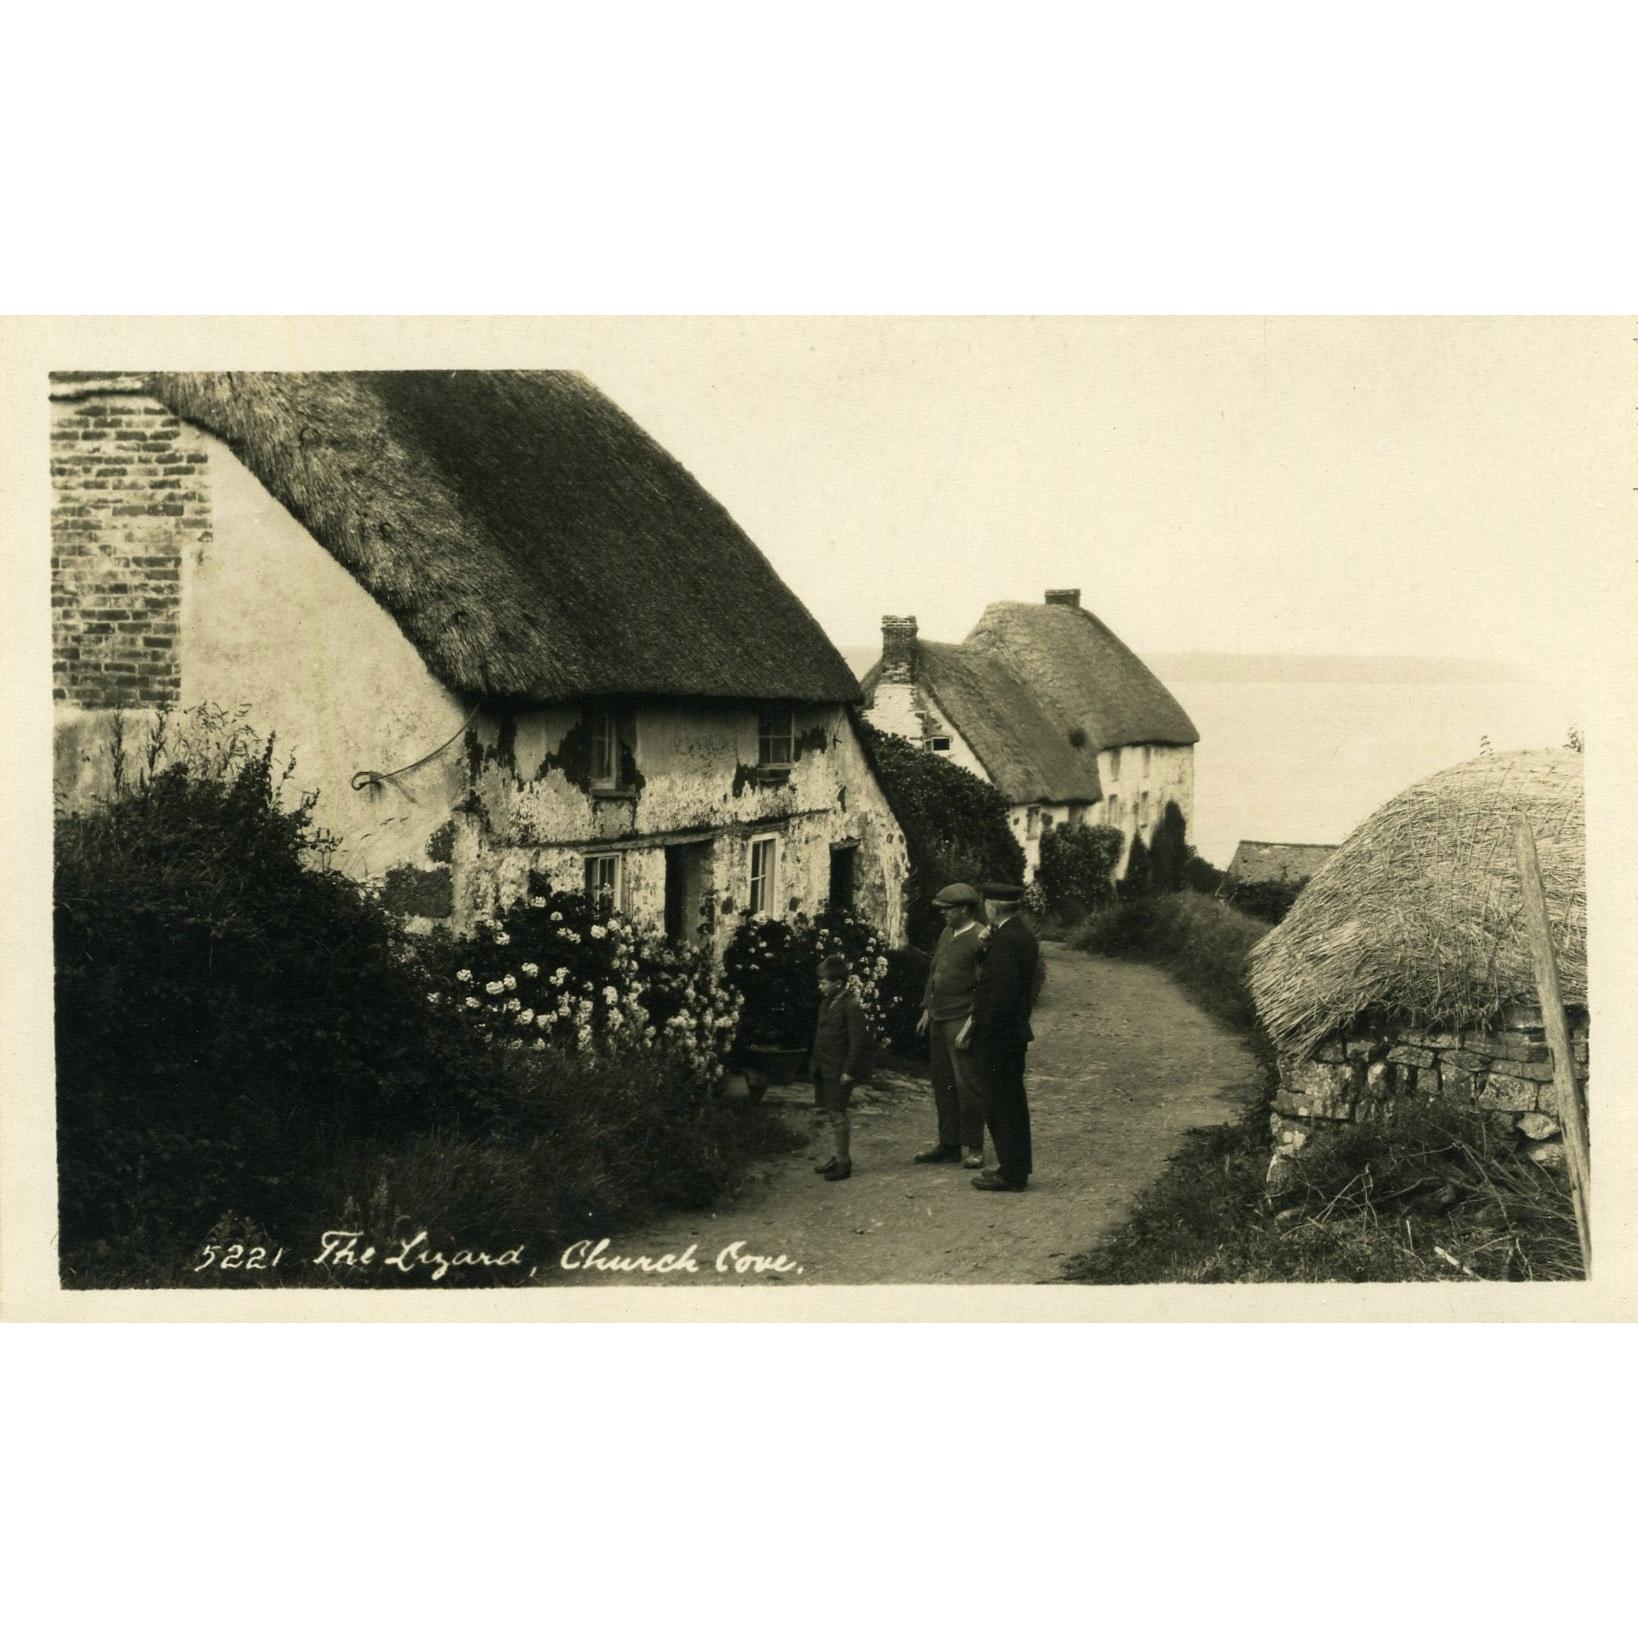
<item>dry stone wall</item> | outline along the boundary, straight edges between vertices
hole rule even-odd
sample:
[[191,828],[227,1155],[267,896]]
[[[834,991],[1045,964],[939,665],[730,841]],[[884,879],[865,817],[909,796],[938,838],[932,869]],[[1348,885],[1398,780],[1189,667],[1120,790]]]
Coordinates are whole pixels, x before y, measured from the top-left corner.
[[[1539,1010],[1513,1006],[1492,1029],[1436,1030],[1360,1020],[1346,1032],[1328,1038],[1307,1058],[1281,1054],[1271,1124],[1274,1146],[1268,1182],[1277,1189],[1292,1159],[1315,1136],[1344,1122],[1386,1121],[1407,1100],[1441,1098],[1489,1112],[1493,1123],[1535,1160],[1550,1167],[1564,1164],[1553,1065]],[[1585,1092],[1589,1066],[1588,1020],[1585,1012],[1571,1010],[1570,1029],[1578,1083]]]

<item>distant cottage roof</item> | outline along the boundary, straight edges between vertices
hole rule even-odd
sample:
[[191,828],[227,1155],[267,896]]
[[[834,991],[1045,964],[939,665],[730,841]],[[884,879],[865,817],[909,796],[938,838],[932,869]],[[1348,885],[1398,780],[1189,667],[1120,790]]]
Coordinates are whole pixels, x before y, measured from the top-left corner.
[[746,534],[682,466],[581,375],[558,371],[155,373],[145,384],[171,411],[226,441],[255,476],[390,613],[440,681],[463,694],[537,702],[613,694],[854,702],[860,691],[845,661]]
[[1246,884],[1267,883],[1283,884],[1305,882],[1321,868],[1336,850],[1335,845],[1280,843],[1240,840],[1226,874],[1232,879]]
[[917,648],[918,674],[1001,791],[1013,802],[1099,801],[1102,795],[1095,748],[1072,745],[1067,730],[1053,718],[997,656],[961,645],[919,641]]
[[[1052,714],[1070,728],[1080,728],[1096,750],[1143,743],[1193,745],[1200,736],[1183,709],[1143,662],[1094,615],[1078,606],[1078,594],[1052,594],[1053,600],[1039,604],[1001,602],[988,605],[964,646],[998,655]],[[1075,602],[1057,600],[1073,595]]]

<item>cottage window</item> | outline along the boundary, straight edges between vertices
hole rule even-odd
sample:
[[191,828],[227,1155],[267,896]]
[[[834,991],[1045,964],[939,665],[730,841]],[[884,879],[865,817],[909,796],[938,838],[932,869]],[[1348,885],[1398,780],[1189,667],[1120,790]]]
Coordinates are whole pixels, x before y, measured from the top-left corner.
[[1109,799],[1108,809],[1110,826],[1121,829],[1122,823],[1122,807],[1121,800],[1118,795],[1112,795]]
[[620,907],[622,860],[619,854],[586,855],[584,862],[584,892],[589,903],[596,914],[611,914]]
[[608,709],[599,707],[591,709],[588,715],[590,742],[589,777],[593,786],[615,786],[619,781],[619,739],[615,713]]
[[927,745],[929,750],[938,753],[948,753],[951,748],[951,738],[946,735],[936,735],[929,738]]
[[1142,750],[1142,774],[1146,777],[1150,775],[1152,763],[1152,747],[1145,745]]
[[770,707],[760,711],[758,731],[758,766],[780,768],[791,765],[794,734],[794,713],[790,707]]
[[1140,828],[1147,828],[1150,818],[1150,797],[1148,791],[1143,791],[1140,795],[1139,800],[1138,821]]
[[752,838],[750,849],[750,872],[748,907],[752,913],[760,912],[769,913],[774,903],[777,886],[777,838],[772,836]]
[[1118,782],[1120,775],[1121,753],[1119,747],[1110,751],[1109,776],[1111,783]]
[[1027,839],[1033,839],[1037,835],[1040,818],[1040,814],[1037,808],[1031,807],[1026,810],[1026,820],[1025,833]]

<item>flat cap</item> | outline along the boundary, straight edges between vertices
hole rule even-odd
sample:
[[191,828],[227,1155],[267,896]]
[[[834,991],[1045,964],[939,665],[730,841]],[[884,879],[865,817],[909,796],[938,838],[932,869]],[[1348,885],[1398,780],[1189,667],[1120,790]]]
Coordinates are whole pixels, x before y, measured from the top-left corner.
[[932,904],[937,907],[949,907],[963,905],[977,907],[982,901],[977,889],[966,883],[953,883],[944,887],[933,897]]
[[990,882],[983,884],[981,891],[985,901],[999,903],[1018,903],[1024,898],[1025,890],[1022,885]]

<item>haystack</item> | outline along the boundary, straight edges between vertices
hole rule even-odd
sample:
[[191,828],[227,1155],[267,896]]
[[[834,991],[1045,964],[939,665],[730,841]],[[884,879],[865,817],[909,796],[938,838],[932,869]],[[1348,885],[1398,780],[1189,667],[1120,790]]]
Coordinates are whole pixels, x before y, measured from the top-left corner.
[[1251,992],[1264,1025],[1279,1051],[1305,1057],[1327,1036],[1360,1018],[1405,1022],[1420,1028],[1489,1027],[1509,1005],[1535,1005],[1536,988],[1526,940],[1512,830],[1515,814],[1525,814],[1535,831],[1565,1002],[1583,1008],[1587,1002],[1585,844],[1582,756],[1570,751],[1533,751],[1483,757],[1443,771],[1390,800],[1348,838],[1310,882],[1282,924],[1256,945],[1251,958]]

